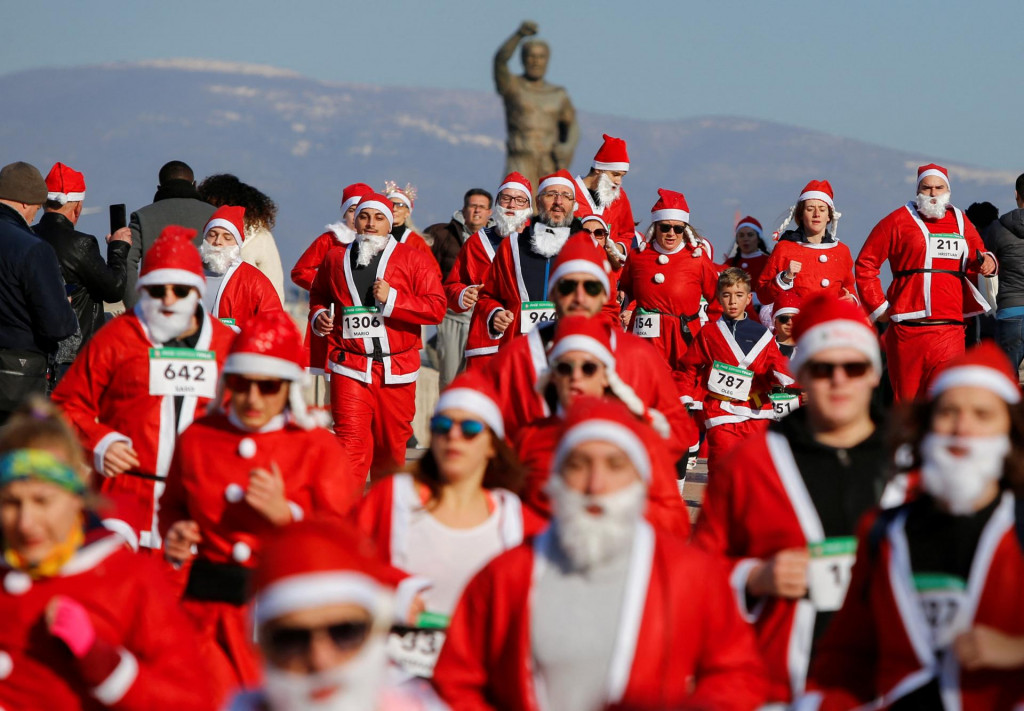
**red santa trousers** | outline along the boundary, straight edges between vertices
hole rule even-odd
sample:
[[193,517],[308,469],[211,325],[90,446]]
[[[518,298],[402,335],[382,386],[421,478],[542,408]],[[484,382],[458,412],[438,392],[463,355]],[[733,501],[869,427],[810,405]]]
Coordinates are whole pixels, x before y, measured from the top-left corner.
[[202,601],[185,598],[181,603],[183,609],[195,624],[204,666],[211,684],[216,688],[220,698],[229,698],[240,689],[252,690],[258,688],[262,681],[262,662],[252,637],[249,605],[238,606],[224,602]]
[[883,335],[882,342],[886,357],[889,376],[896,400],[908,402],[926,395],[926,388],[936,370],[952,359],[965,352],[964,327],[955,324],[915,326],[892,323]]
[[370,473],[373,479],[403,466],[408,442],[413,433],[412,422],[415,415],[416,382],[384,385],[383,363],[373,362],[371,383],[366,383],[335,373],[330,380],[331,408],[334,421],[333,429],[347,453],[352,473]]
[[732,423],[724,423],[707,428],[706,439],[708,476],[714,476],[716,463],[721,461],[732,449],[747,439],[761,435],[768,427],[771,421],[767,419],[747,419],[740,422]]

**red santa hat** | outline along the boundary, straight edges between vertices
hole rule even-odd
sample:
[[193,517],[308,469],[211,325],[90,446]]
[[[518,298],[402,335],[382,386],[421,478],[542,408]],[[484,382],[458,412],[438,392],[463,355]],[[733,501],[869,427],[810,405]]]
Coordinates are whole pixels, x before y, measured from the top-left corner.
[[47,190],[47,200],[63,205],[69,202],[84,201],[86,186],[83,174],[58,161],[52,168],[45,179]]
[[557,172],[544,177],[541,181],[538,187],[538,195],[544,192],[547,188],[557,186],[564,186],[569,188],[576,200],[576,187],[575,182],[571,174],[565,170],[559,170]]
[[612,399],[580,396],[571,404],[566,415],[561,435],[552,460],[552,475],[558,475],[566,459],[577,446],[587,442],[598,441],[616,446],[626,454],[645,483],[650,483],[652,470],[651,456],[649,447],[656,446],[656,438],[652,430],[638,419],[623,403]]
[[560,251],[555,261],[549,279],[549,292],[553,291],[558,281],[564,276],[571,273],[585,273],[590,275],[601,282],[606,294],[610,294],[610,278],[611,266],[604,251],[594,243],[593,239],[588,233],[578,232],[570,236]]
[[458,409],[468,411],[479,417],[498,437],[503,439],[505,435],[504,418],[500,408],[497,403],[498,398],[491,382],[476,371],[466,371],[457,376],[447,388],[441,393],[434,414],[450,409]]
[[377,625],[390,625],[395,575],[378,560],[369,541],[349,523],[341,520],[311,520],[298,521],[276,531],[264,539],[258,563],[253,573],[254,606],[254,620],[257,627],[286,614],[327,605],[354,604],[364,608],[372,614]]
[[850,348],[860,351],[872,364],[876,372],[881,373],[881,359],[878,338],[863,309],[859,304],[828,294],[821,294],[803,305],[799,315],[794,322],[793,335],[796,341],[796,351],[791,362],[791,368],[794,373],[821,351],[836,348]]
[[834,209],[834,195],[832,187],[828,180],[812,180],[804,187],[799,196],[797,202],[798,203],[808,200],[815,199],[823,201],[830,207]]
[[1009,404],[1018,404],[1021,400],[1021,392],[1017,373],[1003,350],[991,341],[983,341],[947,363],[936,375],[928,389],[929,398],[933,400],[949,389],[963,386],[984,388],[992,392]]
[[737,232],[742,228],[748,228],[754,230],[759,237],[763,236],[763,229],[761,223],[755,218],[751,216],[745,216],[735,225],[734,233]]
[[773,304],[772,319],[782,315],[794,315],[800,313],[801,297],[791,291],[783,291]]
[[517,172],[512,172],[505,178],[499,187],[496,194],[500,194],[504,189],[513,189],[525,192],[530,202],[530,207],[533,208],[532,195],[532,186],[529,180],[524,176]]
[[415,199],[417,195],[417,191],[415,187],[407,183],[404,189],[399,187],[395,181],[385,181],[383,193],[394,203],[397,202],[404,204],[411,212],[413,210]]
[[941,178],[949,188],[950,183],[947,169],[937,164],[928,164],[919,167],[917,171],[917,182],[918,186],[925,177],[933,176]]
[[225,205],[218,208],[213,214],[204,228],[203,233],[204,237],[212,228],[217,227],[223,228],[233,235],[239,247],[243,244],[245,236],[244,219],[245,208],[240,206]]
[[689,223],[690,214],[687,202],[683,194],[675,191],[658,188],[659,199],[651,209],[651,223],[666,220],[676,220]]
[[137,292],[150,285],[184,285],[196,288],[201,296],[205,295],[206,284],[200,254],[192,242],[196,234],[195,230],[176,225],[170,225],[165,227],[153,244],[146,252],[136,286]]
[[594,157],[593,168],[598,170],[619,171],[628,171],[630,166],[626,142],[622,139],[603,134],[604,142]]
[[575,216],[582,224],[588,221],[596,221],[602,225],[606,231],[610,229],[607,221],[600,215],[593,212],[589,204],[581,201],[577,205]]
[[359,201],[355,216],[356,218],[363,210],[370,209],[375,209],[383,213],[387,219],[389,224],[389,228],[393,226],[393,204],[391,200],[383,194],[377,193],[368,193]]
[[342,214],[346,213],[348,209],[359,202],[364,197],[374,192],[372,187],[364,183],[354,183],[345,187],[343,191],[341,206],[340,205]]

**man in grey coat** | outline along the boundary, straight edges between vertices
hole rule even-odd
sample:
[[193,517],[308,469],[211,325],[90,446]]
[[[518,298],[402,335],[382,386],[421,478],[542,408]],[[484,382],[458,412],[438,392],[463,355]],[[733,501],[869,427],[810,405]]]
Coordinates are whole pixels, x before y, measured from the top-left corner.
[[132,245],[128,257],[128,277],[124,297],[125,306],[129,309],[133,308],[138,298],[136,287],[139,265],[148,249],[167,225],[179,225],[196,230],[195,245],[199,246],[203,238],[203,229],[215,210],[213,206],[201,200],[197,191],[192,169],[184,162],[175,160],[165,164],[159,171],[159,184],[153,203],[132,213],[129,225],[132,235]]
[[1019,368],[1024,358],[1024,174],[1020,174],[1015,183],[1015,198],[1017,207],[991,223],[982,234],[985,245],[995,256],[999,264],[999,284],[996,315],[996,340],[1006,353],[1015,367]]

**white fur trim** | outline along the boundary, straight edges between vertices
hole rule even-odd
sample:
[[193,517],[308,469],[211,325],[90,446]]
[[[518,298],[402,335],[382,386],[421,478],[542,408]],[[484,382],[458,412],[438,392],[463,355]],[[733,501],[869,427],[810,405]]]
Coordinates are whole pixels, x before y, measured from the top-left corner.
[[138,662],[134,655],[126,649],[119,648],[120,661],[113,671],[103,682],[93,689],[93,696],[105,706],[113,706],[123,699],[137,679],[139,672]]
[[548,362],[552,363],[565,353],[571,351],[582,351],[590,354],[597,358],[610,370],[614,370],[616,361],[614,355],[601,343],[592,337],[579,334],[573,334],[558,340],[548,355]]
[[[763,236],[763,229],[757,225],[753,223],[748,221],[744,221],[736,225],[734,233],[740,229],[744,227],[750,228],[756,232],[759,236]],[[756,256],[755,254],[750,256]]]
[[429,579],[415,575],[403,579],[397,584],[394,602],[394,618],[395,624],[404,625],[408,624],[409,614],[416,597],[421,593],[432,587],[433,583]]
[[340,206],[340,210],[343,216],[351,206],[359,203],[363,196],[361,195],[356,195],[351,197],[346,200],[343,200]]
[[69,202],[75,202],[84,200],[85,192],[72,192],[68,193],[58,192],[48,192],[47,196],[48,200],[58,202],[63,205]]
[[395,307],[397,296],[397,289],[391,285],[389,288],[389,293],[386,301],[381,304],[381,313],[384,318],[387,318],[391,316]]
[[793,356],[791,363],[792,372],[797,372],[808,360],[821,351],[834,348],[852,348],[860,351],[869,359],[877,373],[881,373],[881,359],[878,339],[874,331],[865,324],[854,320],[837,319],[818,324],[802,334],[797,343],[797,349]]
[[515,189],[524,192],[528,198],[530,207],[532,208],[533,204],[531,192],[525,184],[511,181],[502,184],[498,189],[496,196],[501,193],[504,189]]
[[231,233],[240,247],[244,241],[244,233],[240,233],[235,225],[231,221],[221,218],[216,218],[209,221],[204,228],[203,233],[203,238],[205,241],[206,235],[211,228],[220,227]]
[[936,169],[929,169],[922,172],[918,175],[917,182],[918,186],[925,177],[933,176],[938,177],[944,181],[949,188],[950,186],[949,176]]
[[104,436],[94,447],[94,460],[93,464],[96,472],[103,475],[104,469],[104,461],[105,455],[110,446],[116,442],[126,442],[132,448],[132,439],[117,431],[113,431]]
[[870,319],[872,323],[876,322],[879,317],[889,308],[890,303],[886,300],[876,309],[869,315],[869,319]]
[[652,211],[650,219],[652,223],[667,220],[676,220],[688,223],[690,218],[690,212],[677,209],[663,209],[661,210]]
[[290,576],[273,583],[257,595],[255,602],[255,622],[259,625],[287,613],[312,607],[340,603],[351,603],[363,606],[369,611],[376,612],[384,589],[381,584],[366,574],[353,571],[324,571]]
[[577,446],[585,442],[598,441],[610,443],[622,449],[630,459],[644,481],[649,483],[651,478],[651,464],[648,452],[642,441],[627,427],[619,422],[594,418],[577,424],[565,433],[557,446],[552,464],[552,473],[557,476],[568,454]]
[[572,181],[560,176],[551,176],[541,182],[537,190],[538,195],[542,193],[546,188],[557,185],[561,185],[571,188],[575,197],[575,186]]
[[134,528],[122,519],[114,518],[104,518],[101,522],[103,527],[119,536],[136,553],[139,548],[139,543],[138,536]]
[[183,269],[161,268],[149,272],[139,277],[136,286],[136,291],[140,292],[144,287],[152,285],[184,285],[194,287],[198,290],[200,297],[205,296],[206,288],[206,282],[204,276]]
[[585,273],[593,276],[601,282],[606,294],[610,293],[610,284],[607,272],[599,265],[587,259],[573,259],[561,263],[551,274],[549,278],[549,292],[553,289],[557,283],[563,276],[573,273]]
[[394,218],[392,209],[383,203],[377,200],[368,200],[366,201],[360,201],[354,216],[356,217],[365,209],[375,209],[384,214],[388,221],[389,227],[393,227],[393,220]]
[[299,365],[291,361],[276,357],[262,354],[240,352],[230,354],[224,363],[223,372],[228,373],[247,375],[257,375],[281,378],[290,381],[297,381],[303,378],[303,370]]
[[928,393],[930,398],[934,399],[951,388],[965,386],[979,387],[989,390],[1010,404],[1018,404],[1021,400],[1021,393],[1019,385],[1013,382],[1001,372],[995,369],[979,365],[951,367],[939,375],[929,388]]
[[800,194],[797,201],[798,203],[807,200],[815,199],[823,201],[830,207],[834,208],[833,198],[826,193],[827,192],[811,190]]
[[735,564],[729,577],[729,581],[734,593],[737,605],[743,618],[750,624],[755,623],[764,605],[764,600],[759,600],[753,608],[748,608],[746,590],[748,580],[753,569],[762,563],[761,559],[753,558],[746,558],[740,560]]
[[796,307],[783,307],[773,312],[772,319],[773,319],[781,315],[794,314],[799,314],[800,309]]
[[447,409],[462,409],[472,412],[480,417],[500,439],[505,436],[503,415],[499,407],[491,398],[477,390],[469,388],[450,388],[441,393],[435,409],[435,414]]
[[386,197],[394,202],[399,202],[403,204],[412,212],[413,206],[412,201],[403,193],[399,191],[395,191],[387,194]]
[[593,168],[598,170],[617,171],[628,171],[631,163],[625,162],[600,162],[595,160],[592,165]]
[[581,217],[577,216],[581,221],[581,223],[585,223],[591,221],[599,221],[606,230],[610,230],[608,223],[602,216],[592,213]]

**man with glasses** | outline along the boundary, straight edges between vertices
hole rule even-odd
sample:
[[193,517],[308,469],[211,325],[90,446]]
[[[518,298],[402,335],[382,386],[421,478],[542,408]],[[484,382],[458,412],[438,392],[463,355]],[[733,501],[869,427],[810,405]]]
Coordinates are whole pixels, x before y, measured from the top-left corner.
[[627,195],[622,188],[622,182],[630,166],[626,142],[622,139],[603,134],[603,144],[596,154],[589,172],[585,177],[576,176],[577,193],[581,198],[577,210],[577,217],[588,212],[602,217],[612,233],[606,248],[614,268],[618,266],[625,258],[634,235],[635,225],[631,206]]
[[793,327],[798,347],[790,366],[807,398],[807,404],[731,450],[710,479],[693,537],[696,546],[726,559],[737,604],[754,627],[771,682],[768,701],[786,704],[803,691],[812,647],[844,600],[854,556],[856,528],[862,514],[879,504],[885,484],[888,462],[882,427],[868,407],[881,373],[879,344],[875,332],[859,304],[823,294],[805,304]]
[[143,547],[161,548],[155,517],[157,502],[163,493],[178,434],[206,410],[208,403],[216,397],[219,371],[235,334],[203,309],[200,299],[207,289],[199,251],[192,244],[196,231],[173,225],[166,228],[147,251],[136,287],[140,294],[137,307],[108,323],[86,344],[54,392],[53,399],[72,423],[92,464],[101,493],[126,497],[138,506],[138,518],[130,521]]

